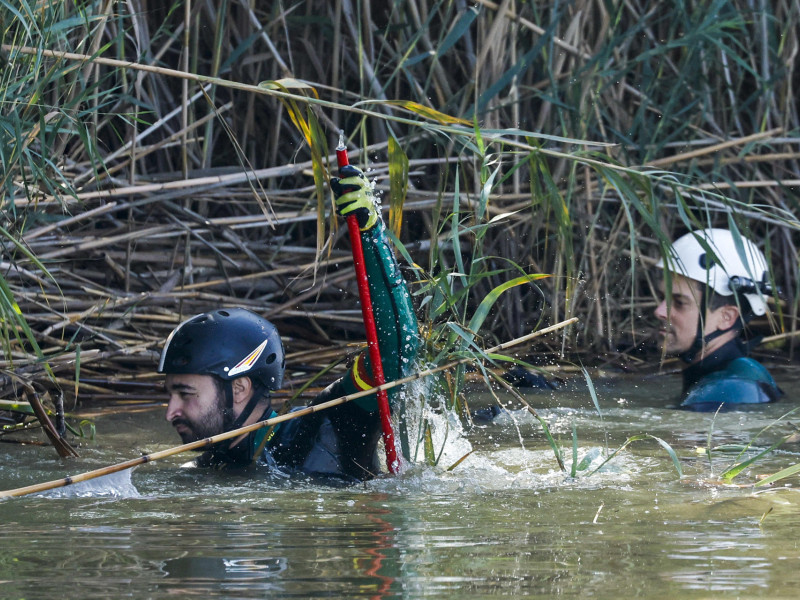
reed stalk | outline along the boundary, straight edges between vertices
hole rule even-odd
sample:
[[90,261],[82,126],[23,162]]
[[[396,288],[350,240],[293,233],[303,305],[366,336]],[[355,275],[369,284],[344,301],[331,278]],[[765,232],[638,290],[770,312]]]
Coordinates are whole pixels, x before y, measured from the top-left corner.
[[[495,2],[328,2],[308,0],[285,14],[275,3],[256,4],[226,0],[165,5],[143,2],[36,3],[22,0],[18,12],[3,17],[0,83],[0,199],[2,258],[0,309],[3,368],[33,378],[79,379],[103,378],[110,372],[147,378],[156,392],[155,366],[159,343],[182,318],[222,305],[248,305],[274,319],[292,356],[360,342],[362,335],[349,310],[355,296],[338,228],[323,193],[328,147],[343,130],[356,158],[374,177],[419,309],[431,358],[578,316],[582,326],[530,349],[531,354],[589,355],[630,368],[640,368],[636,354],[650,351],[655,276],[648,268],[678,234],[697,226],[736,226],[766,250],[784,297],[775,299],[775,322],[754,324],[791,358],[798,329],[798,190],[800,119],[797,109],[796,51],[800,18],[796,3],[783,0],[756,6],[742,0],[694,4]],[[510,281],[536,273],[552,276],[505,288]],[[79,399],[91,401],[94,391],[77,382]],[[7,376],[2,394],[12,398],[18,392]],[[313,137],[298,127],[298,116],[315,127]],[[501,288],[488,309],[480,303]],[[77,402],[75,390],[65,390],[68,402]]]

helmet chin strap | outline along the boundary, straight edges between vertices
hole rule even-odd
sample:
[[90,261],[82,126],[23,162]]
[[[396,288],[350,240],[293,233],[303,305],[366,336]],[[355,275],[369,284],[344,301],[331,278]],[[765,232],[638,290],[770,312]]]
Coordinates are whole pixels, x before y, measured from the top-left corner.
[[223,418],[223,431],[228,431],[232,429],[233,417],[233,395],[232,382],[228,380],[221,380],[224,397]]
[[722,335],[732,330],[737,326],[738,322],[732,326],[724,330],[717,330],[709,334],[704,336],[702,326],[698,324],[698,329],[692,345],[689,349],[679,354],[678,357],[688,364],[692,363],[696,357],[708,343]]
[[701,317],[707,313],[706,306],[706,301],[704,297],[701,301],[701,310],[698,316],[698,325],[695,337],[691,347],[677,356],[686,363],[691,364],[706,345],[713,340],[735,329],[743,329],[744,323],[740,315],[729,328],[723,330],[719,329],[706,335],[703,332],[703,320]]
[[[232,381],[222,380],[222,386],[225,405],[223,409],[223,427],[225,432],[240,428],[251,415],[260,401],[265,399],[269,405],[271,399],[268,388],[259,382],[253,386],[253,394],[237,418],[233,419],[233,390]],[[226,444],[217,444],[207,451],[200,460],[202,464],[220,467],[227,465],[234,465],[243,466],[251,463],[253,458],[253,445],[247,441],[230,447]]]
[[251,397],[237,418],[233,421],[233,390],[231,381],[225,381],[225,387],[226,403],[229,409],[226,408],[226,416],[224,419],[225,426],[225,431],[229,431],[240,428],[251,415],[258,403],[263,399],[269,400],[270,396],[264,386],[260,383],[253,382],[253,392]]

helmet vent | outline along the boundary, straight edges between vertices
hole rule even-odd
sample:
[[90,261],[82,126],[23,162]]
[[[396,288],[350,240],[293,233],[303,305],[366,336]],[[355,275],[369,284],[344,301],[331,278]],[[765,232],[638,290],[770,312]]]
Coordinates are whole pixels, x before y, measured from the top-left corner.
[[265,359],[265,363],[267,364],[271,364],[275,361],[277,357],[275,353],[270,353]]
[[173,367],[184,367],[191,362],[191,357],[187,354],[182,354],[175,357],[172,361]]
[[218,313],[221,316],[226,317],[230,316],[230,313],[228,311],[224,310],[219,310]]
[[192,338],[188,336],[181,338],[172,341],[171,346],[175,348],[182,348],[192,344]]
[[714,266],[715,263],[714,260],[708,257],[707,253],[702,253],[699,257],[699,264],[701,268],[707,270]]

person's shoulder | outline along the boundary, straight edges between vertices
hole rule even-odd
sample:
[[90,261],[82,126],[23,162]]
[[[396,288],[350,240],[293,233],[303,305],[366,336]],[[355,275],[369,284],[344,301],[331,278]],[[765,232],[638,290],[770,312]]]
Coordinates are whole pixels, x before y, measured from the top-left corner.
[[776,385],[773,377],[765,367],[755,359],[748,357],[740,357],[730,362],[723,372],[733,377],[762,382],[772,385]]
[[782,393],[767,369],[756,360],[748,357],[741,357],[731,361],[725,368],[706,375],[690,388],[681,404],[681,408],[699,411],[712,411],[722,407],[739,409],[743,405],[764,404],[778,399]]

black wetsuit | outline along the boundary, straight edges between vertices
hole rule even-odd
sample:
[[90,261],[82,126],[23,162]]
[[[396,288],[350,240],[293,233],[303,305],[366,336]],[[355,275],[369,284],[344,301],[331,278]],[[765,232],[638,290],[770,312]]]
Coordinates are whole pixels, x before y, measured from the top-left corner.
[[683,391],[682,408],[699,411],[714,411],[721,407],[729,409],[741,408],[741,405],[771,402],[778,399],[782,393],[767,369],[755,360],[747,356],[747,347],[740,339],[734,339],[719,348],[714,352],[700,361],[689,366],[683,372]]

